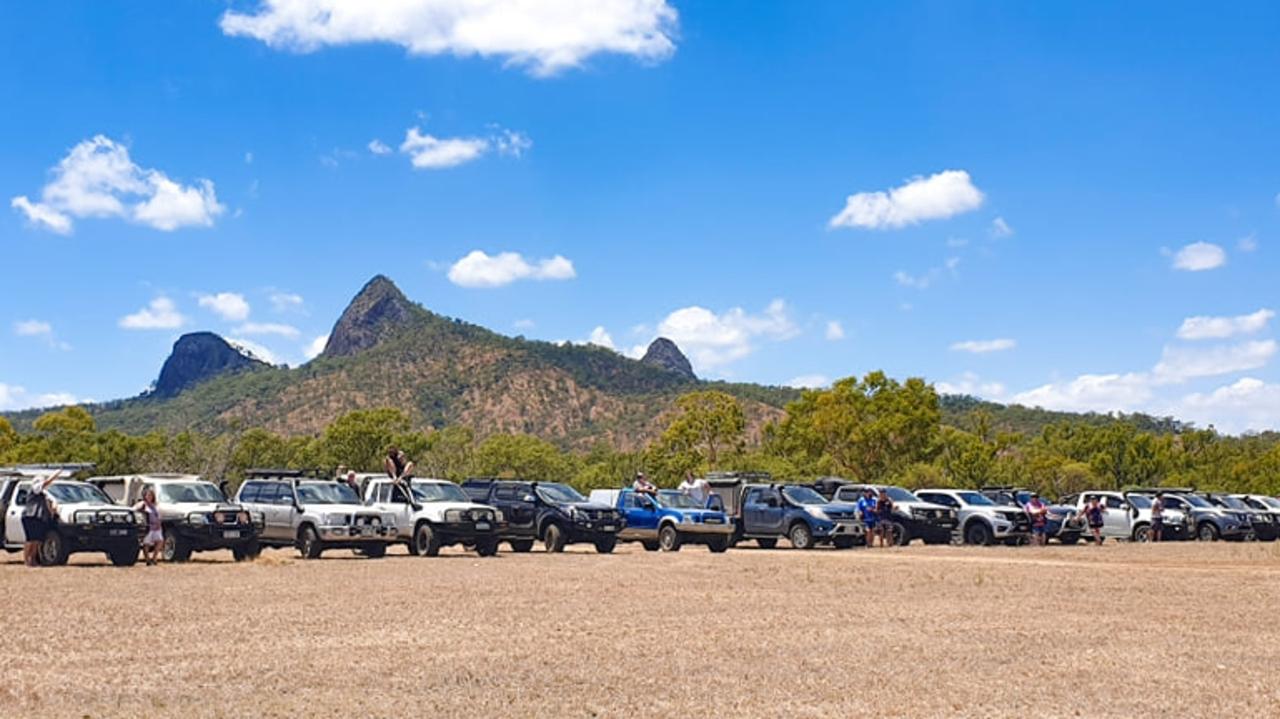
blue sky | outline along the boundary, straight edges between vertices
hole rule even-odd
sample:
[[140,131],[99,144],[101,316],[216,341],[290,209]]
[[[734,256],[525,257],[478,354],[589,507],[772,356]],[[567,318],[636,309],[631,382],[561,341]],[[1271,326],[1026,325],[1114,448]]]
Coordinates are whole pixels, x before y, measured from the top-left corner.
[[149,385],[179,333],[206,328],[253,344],[278,361],[299,364],[368,277],[384,272],[426,307],[509,333],[550,340],[607,342],[629,354],[661,332],[675,336],[703,376],[779,384],[816,383],[873,369],[928,378],[944,390],[1067,409],[1153,411],[1237,431],[1280,426],[1280,384],[1275,343],[1280,195],[1279,7],[1274,3],[737,3],[667,0],[551,0],[487,14],[466,2],[348,3],[322,14],[334,0],[136,3],[98,1],[0,4],[0,158],[0,246],[7,277],[0,310],[0,409],[133,395]]

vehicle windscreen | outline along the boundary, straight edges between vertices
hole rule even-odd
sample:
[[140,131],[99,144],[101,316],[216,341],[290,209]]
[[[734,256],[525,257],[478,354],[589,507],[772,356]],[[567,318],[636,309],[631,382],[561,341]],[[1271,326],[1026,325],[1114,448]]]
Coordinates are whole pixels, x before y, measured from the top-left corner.
[[981,506],[995,506],[995,503],[980,493],[969,491],[957,492],[957,497],[963,502],[968,505]]
[[1182,499],[1188,502],[1192,506],[1199,508],[1211,508],[1214,506],[1206,500],[1196,495],[1180,495]]
[[470,499],[461,488],[454,484],[436,483],[415,483],[411,485],[414,497],[421,502],[470,502]]
[[658,497],[660,504],[666,507],[680,509],[701,509],[705,507],[692,497],[681,492],[672,490],[659,491]]
[[1146,509],[1150,508],[1152,504],[1152,500],[1148,497],[1141,495],[1127,495],[1126,500],[1134,507],[1138,509]]
[[347,485],[334,482],[300,483],[297,488],[298,499],[301,504],[361,504],[360,500],[352,489]]
[[1252,510],[1249,506],[1240,499],[1232,497],[1220,497],[1217,499],[1229,508],[1240,510]]
[[1266,496],[1257,496],[1253,498],[1271,509],[1280,509],[1280,499]]
[[112,500],[96,486],[88,485],[55,483],[45,490],[58,503],[73,504],[90,503],[113,504]]
[[217,503],[226,501],[222,492],[214,485],[202,482],[191,482],[189,483],[165,483],[157,486],[157,498],[160,502],[171,503]]
[[808,487],[786,487],[781,490],[788,500],[800,505],[818,505],[827,504],[827,500],[814,490]]
[[551,503],[567,503],[582,502],[586,501],[582,495],[569,486],[557,483],[539,483],[537,486],[537,491],[544,501]]
[[884,489],[892,501],[899,502],[920,502],[921,500],[911,492],[903,488],[899,487],[889,486]]

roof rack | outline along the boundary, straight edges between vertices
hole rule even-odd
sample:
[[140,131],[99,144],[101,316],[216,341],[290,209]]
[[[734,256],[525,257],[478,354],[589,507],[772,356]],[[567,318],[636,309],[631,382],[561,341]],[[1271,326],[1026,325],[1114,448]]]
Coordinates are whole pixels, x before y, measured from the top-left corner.
[[1025,488],[1013,485],[984,485],[979,488],[979,492],[992,491],[1003,491],[1016,492],[1025,490]]
[[1138,487],[1134,488],[1127,488],[1121,491],[1129,493],[1148,494],[1162,493],[1179,494],[1192,494],[1198,491],[1195,487]]
[[773,483],[772,473],[760,471],[718,471],[706,473],[702,478],[711,484],[752,483]]
[[265,479],[276,478],[286,479],[317,478],[312,476],[306,470],[284,469],[260,468],[252,468],[245,471],[245,478]]

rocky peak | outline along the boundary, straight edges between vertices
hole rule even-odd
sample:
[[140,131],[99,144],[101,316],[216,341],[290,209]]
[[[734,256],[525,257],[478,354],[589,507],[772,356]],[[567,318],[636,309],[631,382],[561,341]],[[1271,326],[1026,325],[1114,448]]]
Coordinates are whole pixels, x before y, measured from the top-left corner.
[[659,337],[651,343],[641,361],[642,363],[670,371],[691,379],[696,379],[690,362],[673,341],[664,337]]
[[153,390],[154,395],[162,397],[172,397],[199,383],[225,373],[265,367],[269,365],[238,350],[217,334],[210,332],[196,332],[183,335],[175,343],[171,353],[164,363]]
[[353,299],[339,319],[331,332],[322,356],[327,357],[338,357],[354,355],[377,344],[389,335],[396,326],[405,324],[411,319],[413,306],[390,279],[382,275],[377,275],[368,282]]

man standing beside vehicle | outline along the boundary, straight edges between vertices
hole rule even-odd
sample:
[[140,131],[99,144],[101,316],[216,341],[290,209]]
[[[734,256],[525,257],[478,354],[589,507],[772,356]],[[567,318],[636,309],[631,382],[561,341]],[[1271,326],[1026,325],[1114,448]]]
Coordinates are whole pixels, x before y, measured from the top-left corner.
[[1151,522],[1150,541],[1155,542],[1161,541],[1161,536],[1163,529],[1163,514],[1164,504],[1162,492],[1157,492],[1152,502],[1151,511]]
[[56,504],[44,491],[62,474],[60,469],[47,477],[33,480],[23,508],[22,523],[24,534],[24,544],[23,551],[25,564],[29,567],[39,567],[39,552],[46,536],[54,521]]
[[893,520],[894,505],[888,493],[887,488],[882,488],[876,501],[875,512],[877,516],[877,524],[881,547],[892,544],[896,544],[892,535],[894,525]]
[[863,492],[863,496],[856,502],[856,509],[865,526],[866,547],[874,547],[874,540],[878,532],[878,522],[877,505],[874,490],[870,487],[866,487]]
[[1029,515],[1034,542],[1039,546],[1047,545],[1048,508],[1040,499],[1038,493],[1032,492],[1024,510]]

